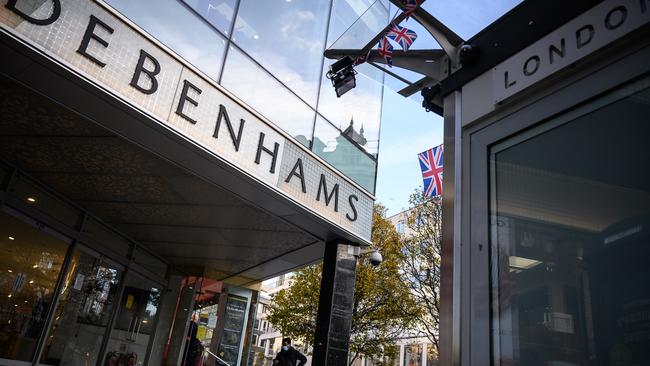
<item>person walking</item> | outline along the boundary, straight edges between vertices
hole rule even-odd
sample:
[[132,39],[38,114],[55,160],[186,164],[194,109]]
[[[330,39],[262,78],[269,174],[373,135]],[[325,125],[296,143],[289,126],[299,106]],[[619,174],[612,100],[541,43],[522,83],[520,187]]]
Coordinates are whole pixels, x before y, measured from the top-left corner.
[[282,343],[282,347],[281,351],[277,354],[275,359],[272,366],[303,366],[307,363],[307,358],[298,351],[291,346],[291,338],[283,338]]

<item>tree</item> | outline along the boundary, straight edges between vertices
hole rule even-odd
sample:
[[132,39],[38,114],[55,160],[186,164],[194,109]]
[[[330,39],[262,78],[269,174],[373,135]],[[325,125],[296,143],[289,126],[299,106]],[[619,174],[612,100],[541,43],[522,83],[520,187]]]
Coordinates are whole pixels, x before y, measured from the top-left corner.
[[403,253],[405,257],[404,266],[401,273],[402,281],[407,284],[419,307],[417,322],[422,335],[426,336],[433,345],[437,356],[439,345],[440,284],[440,274],[442,231],[442,210],[440,197],[426,197],[419,191],[415,191],[411,196],[409,201],[410,205],[407,216],[407,234],[404,238]]
[[[385,217],[385,207],[376,204],[373,211],[372,242],[382,254],[384,260],[380,266],[374,267],[364,255],[359,258],[357,264],[350,344],[351,364],[362,354],[375,360],[376,365],[387,364],[396,358],[394,344],[397,336],[412,326],[414,320],[421,316],[408,287],[401,282],[400,269],[405,258],[402,252],[402,242],[394,227]],[[313,345],[322,269],[322,264],[317,264],[297,271],[291,280],[291,286],[275,294],[268,319],[283,335],[298,339]]]

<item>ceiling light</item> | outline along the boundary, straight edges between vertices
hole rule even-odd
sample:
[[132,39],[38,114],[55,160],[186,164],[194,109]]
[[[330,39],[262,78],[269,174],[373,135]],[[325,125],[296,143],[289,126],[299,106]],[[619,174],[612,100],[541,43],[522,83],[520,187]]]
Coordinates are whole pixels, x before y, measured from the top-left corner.
[[34,280],[30,280],[29,283],[29,284],[33,284],[34,282]]
[[541,261],[528,258],[521,257],[515,256],[510,256],[509,259],[509,264],[512,269],[514,269],[525,270],[530,269],[542,263]]
[[36,199],[32,197],[27,197],[27,201],[31,203],[35,203],[36,201]]
[[16,239],[12,236],[9,236],[8,239],[13,241],[14,240]]
[[11,298],[12,296],[12,294],[10,294],[6,297]]
[[10,273],[12,273],[14,272],[10,269],[8,269],[9,274]]
[[36,265],[33,265],[33,268],[38,268],[38,264],[34,264]]

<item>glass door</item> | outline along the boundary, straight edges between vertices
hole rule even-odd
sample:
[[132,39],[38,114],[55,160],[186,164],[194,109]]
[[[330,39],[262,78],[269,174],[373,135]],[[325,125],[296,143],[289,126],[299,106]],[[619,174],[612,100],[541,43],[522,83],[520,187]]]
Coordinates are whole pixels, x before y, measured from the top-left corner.
[[491,239],[492,245],[493,336],[495,365],[647,365],[650,358],[650,205],[650,143],[650,79],[645,79],[614,91],[496,145],[491,148]]
[[115,266],[93,255],[77,249],[71,261],[70,270],[65,280],[63,289],[41,359],[41,363],[51,365],[94,365],[98,357],[98,353],[113,309],[122,271]]
[[108,366],[117,365],[142,365],[148,348],[149,342],[155,328],[155,320],[160,300],[161,290],[160,285],[131,272],[127,276],[114,328],[108,343],[104,360],[104,365]]

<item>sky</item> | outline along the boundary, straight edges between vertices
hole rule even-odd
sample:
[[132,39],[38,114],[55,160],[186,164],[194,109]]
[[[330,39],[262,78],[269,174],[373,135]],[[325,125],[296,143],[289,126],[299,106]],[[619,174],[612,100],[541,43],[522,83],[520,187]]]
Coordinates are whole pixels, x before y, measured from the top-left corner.
[[[408,198],[415,190],[422,188],[422,179],[417,154],[442,143],[443,139],[443,121],[441,117],[432,112],[427,113],[421,106],[422,97],[418,93],[407,99],[396,93],[404,84],[387,75],[385,82],[380,138],[376,194],[377,203],[384,205],[388,210],[387,215],[393,215],[408,208]],[[470,38],[518,4],[521,0],[449,0],[445,1],[429,0],[423,3],[422,7],[437,18],[465,40]],[[440,48],[435,41],[421,26],[412,19],[399,24],[417,32],[418,38],[410,48],[415,49]],[[412,81],[418,80],[417,73],[403,73],[397,68],[390,69]],[[392,7],[391,16],[396,12]]]

